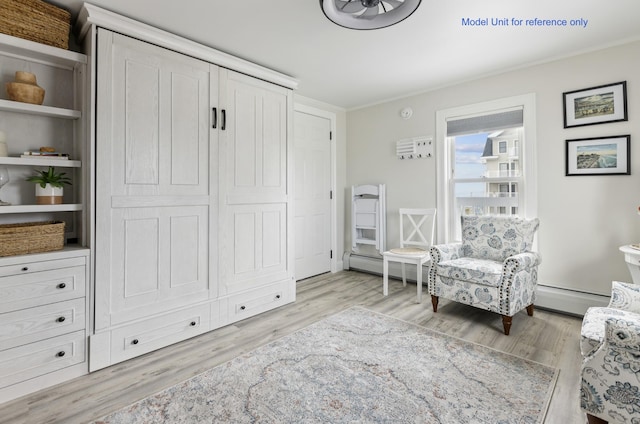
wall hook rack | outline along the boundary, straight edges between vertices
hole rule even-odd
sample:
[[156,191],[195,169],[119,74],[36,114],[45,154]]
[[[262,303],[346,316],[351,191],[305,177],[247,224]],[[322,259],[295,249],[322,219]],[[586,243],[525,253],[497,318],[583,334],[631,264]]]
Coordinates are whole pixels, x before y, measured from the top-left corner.
[[402,139],[396,142],[396,154],[399,159],[429,158],[433,156],[433,139],[430,137],[422,136],[412,138]]

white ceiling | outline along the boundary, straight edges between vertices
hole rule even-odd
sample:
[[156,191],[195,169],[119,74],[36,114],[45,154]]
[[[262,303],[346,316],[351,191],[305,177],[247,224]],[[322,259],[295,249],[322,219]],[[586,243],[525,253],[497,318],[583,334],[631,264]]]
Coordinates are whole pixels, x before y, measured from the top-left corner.
[[[366,31],[349,30],[333,24],[322,13],[318,0],[181,0],[91,0],[93,4],[248,60],[299,79],[299,94],[347,109],[351,109],[515,68],[640,39],[640,0],[482,0],[447,0],[439,2],[424,0],[416,12],[403,22],[388,28]],[[586,27],[511,27],[511,19],[588,19]],[[82,0],[49,0],[76,15],[82,5]],[[471,27],[462,25],[462,18],[489,18],[489,26]],[[509,26],[491,26],[491,18],[507,18]]]

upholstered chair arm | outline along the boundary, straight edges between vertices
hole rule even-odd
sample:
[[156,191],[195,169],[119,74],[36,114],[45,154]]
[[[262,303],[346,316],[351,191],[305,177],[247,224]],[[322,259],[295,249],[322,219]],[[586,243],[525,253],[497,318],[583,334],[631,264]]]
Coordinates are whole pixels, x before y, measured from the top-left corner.
[[612,308],[636,313],[640,313],[640,285],[633,284],[616,281],[612,281],[612,286],[610,302],[608,307]]
[[509,316],[512,316],[525,306],[532,305],[535,301],[535,293],[537,282],[537,268],[541,261],[540,255],[535,252],[525,252],[508,257],[503,263],[503,271],[499,289],[502,297],[499,308],[499,313]]
[[430,248],[430,253],[432,264],[440,263],[441,262],[460,258],[462,255],[462,243],[458,242],[459,243],[454,243],[435,245]]
[[536,267],[541,263],[541,256],[536,252],[524,252],[509,257],[505,259],[504,264],[505,269],[509,268],[508,269],[515,273],[515,272],[529,268]]
[[640,314],[637,319],[630,317],[618,318],[608,318],[605,324],[605,338],[601,345],[584,359],[581,372],[581,408],[591,415],[607,420],[614,416],[619,418],[615,422],[633,422],[640,413],[640,403],[639,399],[640,387],[639,381],[640,371]]
[[637,360],[636,366],[640,366],[640,314],[634,317],[630,316],[626,316],[622,318],[607,318],[605,326],[605,342],[609,344],[612,348],[619,349],[625,349],[632,353]]

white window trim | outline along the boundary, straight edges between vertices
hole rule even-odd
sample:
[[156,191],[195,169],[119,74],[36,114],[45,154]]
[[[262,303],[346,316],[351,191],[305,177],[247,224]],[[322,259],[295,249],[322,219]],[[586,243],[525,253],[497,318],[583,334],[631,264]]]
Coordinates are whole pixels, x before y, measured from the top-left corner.
[[446,148],[447,126],[447,120],[488,113],[493,111],[517,107],[523,107],[523,117],[525,148],[522,152],[522,176],[525,182],[524,189],[519,193],[523,198],[523,210],[519,213],[528,218],[537,217],[537,181],[536,114],[535,93],[521,95],[458,107],[441,110],[436,112],[436,150],[437,182],[437,214],[438,218],[437,233],[437,243],[448,243],[456,240],[451,240],[451,231],[450,212],[453,193],[449,193],[452,189],[448,182],[448,178],[451,174],[451,162],[454,152]]

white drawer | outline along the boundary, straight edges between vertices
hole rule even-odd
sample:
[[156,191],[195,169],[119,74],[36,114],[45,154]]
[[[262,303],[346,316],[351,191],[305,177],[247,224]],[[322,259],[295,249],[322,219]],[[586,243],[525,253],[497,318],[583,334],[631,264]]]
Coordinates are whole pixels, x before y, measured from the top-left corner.
[[292,283],[288,281],[281,283],[275,284],[259,288],[252,291],[236,295],[230,296],[228,302],[228,314],[229,322],[235,322],[266,311],[283,305],[289,302],[287,285]]
[[11,349],[0,351],[0,387],[4,387],[55,371],[77,364],[82,363],[85,359],[85,331],[79,331],[73,333],[21,346]]
[[173,312],[116,329],[111,331],[111,363],[117,363],[195,336],[210,330],[210,308],[209,304],[205,304]]
[[0,351],[44,339],[80,330],[85,329],[85,305],[84,298],[72,300],[6,313],[0,315]]
[[[23,274],[0,277],[0,313],[8,312],[27,308],[81,297],[85,296],[85,265],[37,272],[28,272]],[[63,261],[50,261],[54,263]]]
[[0,277],[7,276],[31,273],[32,272],[37,272],[77,266],[84,266],[86,262],[86,257],[83,256],[61,259],[19,263],[10,265],[0,266]]

